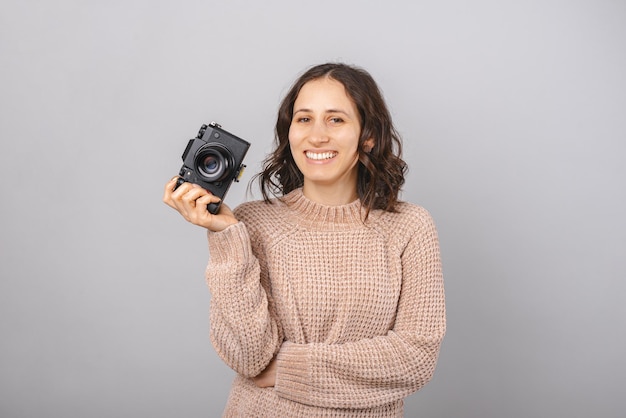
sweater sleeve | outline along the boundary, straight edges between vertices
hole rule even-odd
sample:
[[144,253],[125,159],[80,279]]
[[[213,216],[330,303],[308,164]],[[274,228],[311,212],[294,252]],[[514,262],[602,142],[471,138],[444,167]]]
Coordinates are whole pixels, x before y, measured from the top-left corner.
[[438,240],[435,228],[429,216],[426,223],[415,232],[402,253],[402,289],[398,302],[396,320],[393,328],[386,335],[342,344],[323,344],[319,343],[301,344],[284,342],[277,356],[277,378],[275,388],[279,396],[305,404],[337,408],[364,408],[387,404],[402,398],[424,386],[432,378],[437,360],[441,342],[445,333],[445,313],[444,292]]
[[275,316],[270,313],[271,300],[268,296],[267,288],[263,284],[263,276],[258,259],[254,256],[248,231],[244,223],[240,222],[220,232],[208,232],[208,238],[210,257],[206,272],[207,283],[211,294],[210,311],[210,334],[212,343],[218,354],[226,364],[238,373],[247,377],[255,376],[265,369],[276,353],[282,340]]

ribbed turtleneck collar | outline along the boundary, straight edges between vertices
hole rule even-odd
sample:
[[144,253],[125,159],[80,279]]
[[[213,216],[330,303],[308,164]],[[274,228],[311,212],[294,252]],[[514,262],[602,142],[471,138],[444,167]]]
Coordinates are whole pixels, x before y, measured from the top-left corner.
[[[365,210],[362,206],[359,199],[345,205],[331,206],[324,205],[311,200],[304,195],[301,188],[299,188],[282,197],[283,202],[291,209],[293,218],[292,221],[301,226],[313,228],[317,230],[327,230],[350,229],[356,226],[364,226]],[[369,218],[373,215],[372,211]]]

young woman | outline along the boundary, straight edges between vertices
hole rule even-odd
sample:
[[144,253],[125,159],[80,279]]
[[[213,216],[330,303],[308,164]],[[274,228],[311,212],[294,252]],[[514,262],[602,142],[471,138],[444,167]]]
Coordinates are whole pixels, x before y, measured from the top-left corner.
[[444,291],[437,234],[432,219],[422,207],[397,200],[407,166],[401,158],[401,142],[376,83],[365,70],[342,64],[325,64],[311,68],[298,79],[281,104],[276,125],[276,149],[265,161],[264,170],[258,175],[264,200],[242,204],[233,212],[224,204],[216,216],[206,211],[206,204],[220,200],[195,184],[185,183],[173,191],[176,177],[166,184],[163,200],[190,222],[207,229],[210,258],[205,276],[212,296],[210,311],[211,340],[219,356],[237,373],[223,416],[258,417],[402,417],[403,399],[423,386],[432,378],[445,328]]

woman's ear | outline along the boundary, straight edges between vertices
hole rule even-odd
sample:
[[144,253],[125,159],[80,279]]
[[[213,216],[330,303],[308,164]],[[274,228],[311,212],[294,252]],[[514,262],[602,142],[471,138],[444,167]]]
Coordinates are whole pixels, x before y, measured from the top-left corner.
[[375,143],[373,138],[370,138],[363,142],[363,150],[367,153],[371,152],[374,147]]

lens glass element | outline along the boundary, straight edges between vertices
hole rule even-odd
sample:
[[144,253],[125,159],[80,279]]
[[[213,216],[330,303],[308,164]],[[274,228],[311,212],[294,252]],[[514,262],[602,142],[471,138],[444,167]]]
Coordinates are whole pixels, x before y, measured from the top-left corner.
[[214,175],[215,173],[219,171],[219,169],[222,164],[220,164],[220,160],[214,155],[209,155],[205,157],[202,168],[204,169],[202,171],[206,172],[207,174]]
[[199,174],[203,177],[205,181],[212,182],[223,181],[229,174],[233,165],[231,152],[220,144],[213,143],[207,145],[199,150],[196,160],[196,167]]

